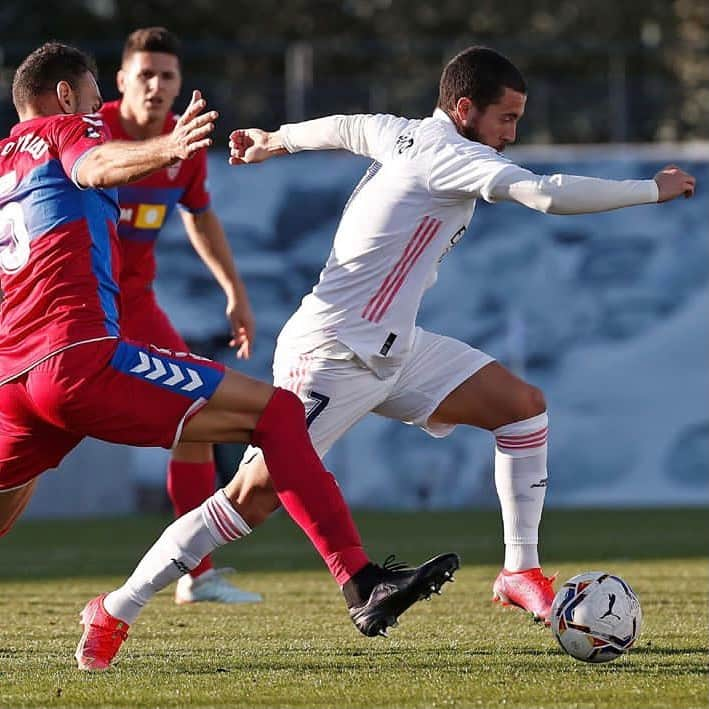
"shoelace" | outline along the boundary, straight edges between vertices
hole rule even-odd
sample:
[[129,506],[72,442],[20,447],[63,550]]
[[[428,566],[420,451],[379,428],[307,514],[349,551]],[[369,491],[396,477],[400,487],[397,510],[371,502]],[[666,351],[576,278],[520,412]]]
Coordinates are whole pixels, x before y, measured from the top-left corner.
[[91,625],[92,630],[91,639],[99,643],[102,643],[108,641],[115,641],[117,637],[123,641],[127,640],[128,632],[117,628],[110,629],[93,623]]
[[557,571],[548,577],[545,577],[542,573],[541,575],[542,579],[551,586],[553,591],[553,585],[557,578],[559,574],[559,572]]

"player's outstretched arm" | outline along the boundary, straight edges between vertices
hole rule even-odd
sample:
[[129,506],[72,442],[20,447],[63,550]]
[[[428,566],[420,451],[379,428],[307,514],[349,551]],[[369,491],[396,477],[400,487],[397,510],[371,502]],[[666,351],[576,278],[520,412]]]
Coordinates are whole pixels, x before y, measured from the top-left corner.
[[333,115],[293,124],[284,124],[278,131],[270,133],[257,129],[235,130],[230,137],[230,164],[234,165],[261,162],[276,155],[311,150],[344,150],[378,160],[384,159],[397,135],[408,126],[408,119],[384,114],[356,114],[352,115]]
[[211,145],[211,134],[214,129],[214,123],[218,116],[217,111],[206,111],[206,102],[198,91],[194,91],[190,103],[184,113],[177,121],[171,133],[143,141],[109,141],[90,151],[76,164],[74,178],[80,186],[98,188],[114,187],[129,183],[167,166],[178,160],[187,159],[197,151]]
[[564,215],[602,212],[637,205],[669,201],[682,195],[692,197],[695,187],[695,178],[675,166],[668,166],[656,174],[653,180],[613,180],[563,174],[549,175],[538,175],[517,166],[510,166],[501,173],[489,192],[492,201],[513,201],[533,209],[547,213]]

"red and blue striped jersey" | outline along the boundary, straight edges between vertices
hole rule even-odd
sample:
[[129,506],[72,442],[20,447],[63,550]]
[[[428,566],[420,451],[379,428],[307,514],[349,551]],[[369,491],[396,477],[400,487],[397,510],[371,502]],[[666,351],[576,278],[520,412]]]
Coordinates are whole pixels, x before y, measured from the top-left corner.
[[14,126],[9,137],[0,141],[0,288],[4,296],[0,308],[0,383],[15,377],[51,354],[84,341],[119,336],[118,247],[116,227],[119,212],[116,189],[82,189],[74,182],[79,161],[91,150],[111,138],[98,115],[59,114],[27,120]]
[[[156,273],[154,248],[161,228],[177,204],[193,213],[205,211],[210,206],[210,198],[206,188],[207,166],[207,150],[201,150],[189,159],[181,161],[130,184],[119,188],[120,218],[118,229],[121,251],[120,288],[125,301],[150,289]],[[115,139],[132,140],[122,126],[120,115],[120,101],[105,103],[100,112]],[[174,127],[177,117],[170,112],[163,127],[163,134],[169,133]]]

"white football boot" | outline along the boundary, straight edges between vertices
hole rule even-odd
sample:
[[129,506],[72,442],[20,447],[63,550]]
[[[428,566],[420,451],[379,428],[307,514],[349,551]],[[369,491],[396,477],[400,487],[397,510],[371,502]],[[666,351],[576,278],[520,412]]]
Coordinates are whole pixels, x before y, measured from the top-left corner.
[[175,602],[179,605],[206,601],[229,604],[252,603],[263,601],[260,594],[243,590],[235,586],[224,578],[224,574],[234,571],[229,567],[218,569],[210,569],[195,579],[187,573],[177,581],[175,593]]

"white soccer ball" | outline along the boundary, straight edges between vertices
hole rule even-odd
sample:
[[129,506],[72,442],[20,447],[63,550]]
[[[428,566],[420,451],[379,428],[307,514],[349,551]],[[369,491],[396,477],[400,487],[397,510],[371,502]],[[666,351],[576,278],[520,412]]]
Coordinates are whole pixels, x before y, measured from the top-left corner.
[[551,622],[552,632],[563,649],[573,657],[582,661],[600,663],[615,659],[630,649],[639,636],[642,622],[642,612],[638,598],[630,586],[622,578],[603,572],[586,572],[570,579],[564,584],[556,595],[552,605]]

